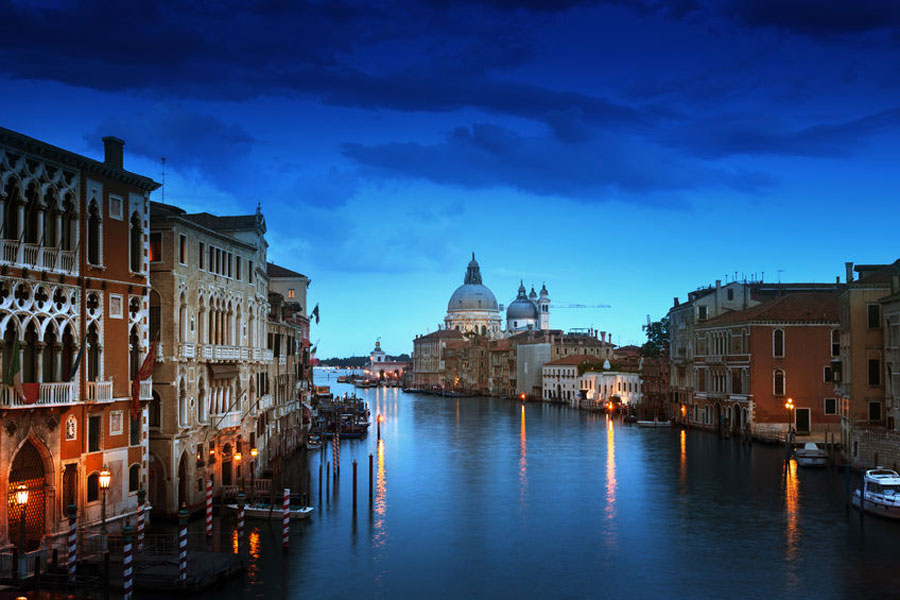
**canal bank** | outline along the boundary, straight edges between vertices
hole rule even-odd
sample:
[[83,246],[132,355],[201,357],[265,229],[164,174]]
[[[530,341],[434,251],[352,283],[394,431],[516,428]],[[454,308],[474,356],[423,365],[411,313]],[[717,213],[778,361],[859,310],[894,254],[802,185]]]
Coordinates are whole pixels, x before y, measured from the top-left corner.
[[[342,441],[340,479],[323,479],[321,504],[318,500],[318,466],[331,463],[331,448],[292,462],[294,480],[311,473],[314,513],[311,522],[292,524],[289,552],[282,552],[280,522],[247,522],[247,572],[242,579],[200,598],[403,597],[699,597],[747,596],[840,598],[864,593],[868,589],[891,590],[900,583],[892,558],[900,533],[899,525],[846,510],[843,472],[803,470],[783,461],[783,448],[744,444],[699,431],[639,429],[605,417],[564,407],[485,398],[445,398],[407,394],[393,388],[362,390],[374,414],[385,415],[380,445],[373,431],[366,439]],[[352,460],[358,460],[358,508],[354,519],[352,507]],[[371,509],[368,499],[368,453],[373,455],[374,488]],[[353,392],[333,384],[334,393]]]

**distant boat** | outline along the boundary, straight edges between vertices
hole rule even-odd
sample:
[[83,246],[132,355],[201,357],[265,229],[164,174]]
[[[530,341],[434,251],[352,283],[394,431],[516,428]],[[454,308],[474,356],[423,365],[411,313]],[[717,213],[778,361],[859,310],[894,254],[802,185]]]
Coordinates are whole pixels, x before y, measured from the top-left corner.
[[798,465],[806,467],[819,466],[825,466],[827,462],[827,452],[821,449],[814,442],[806,442],[802,448],[795,450],[794,455]]
[[[245,518],[266,519],[279,521],[283,519],[283,509],[281,505],[274,505],[258,503],[244,505]],[[308,518],[313,511],[313,507],[310,506],[298,507],[291,506],[289,510],[291,520],[300,520]],[[227,506],[230,510],[238,512],[238,504],[228,504]]]
[[637,420],[636,424],[641,427],[658,428],[667,427],[671,427],[671,421],[668,420],[664,421],[660,421],[655,418],[652,420]]
[[900,519],[900,475],[895,471],[878,467],[879,468],[865,471],[862,488],[855,489],[850,501],[856,508],[860,508],[861,500],[864,500],[864,510],[871,513],[893,519]]

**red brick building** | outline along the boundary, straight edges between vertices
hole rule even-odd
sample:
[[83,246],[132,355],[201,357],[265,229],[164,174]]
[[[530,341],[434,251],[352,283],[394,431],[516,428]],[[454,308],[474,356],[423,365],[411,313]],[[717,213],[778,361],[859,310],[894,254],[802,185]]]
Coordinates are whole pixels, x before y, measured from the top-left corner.
[[[686,416],[695,424],[739,430],[749,429],[756,437],[771,438],[783,437],[789,423],[800,434],[839,429],[840,422],[834,395],[831,369],[833,332],[839,327],[837,292],[791,293],[776,297],[749,309],[730,312],[697,325],[694,356],[695,380],[694,403]],[[793,402],[793,412],[784,407],[789,397]]]

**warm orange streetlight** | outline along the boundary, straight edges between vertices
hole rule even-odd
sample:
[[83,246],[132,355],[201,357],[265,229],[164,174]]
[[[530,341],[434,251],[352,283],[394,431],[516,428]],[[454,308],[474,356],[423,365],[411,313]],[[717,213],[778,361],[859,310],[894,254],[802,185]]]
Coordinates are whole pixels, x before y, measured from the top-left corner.
[[251,457],[256,458],[258,455],[258,450],[256,447],[252,447],[254,448],[251,448],[250,453]]
[[29,492],[28,488],[26,484],[22,483],[16,487],[15,496],[16,504],[24,509],[24,506],[28,503]]
[[107,553],[106,506],[106,496],[111,480],[111,473],[107,466],[104,466],[99,475],[99,484],[102,493],[101,532],[101,539],[103,551]]
[[108,489],[111,481],[111,473],[107,466],[104,466],[99,475],[99,484],[100,488],[104,490]]

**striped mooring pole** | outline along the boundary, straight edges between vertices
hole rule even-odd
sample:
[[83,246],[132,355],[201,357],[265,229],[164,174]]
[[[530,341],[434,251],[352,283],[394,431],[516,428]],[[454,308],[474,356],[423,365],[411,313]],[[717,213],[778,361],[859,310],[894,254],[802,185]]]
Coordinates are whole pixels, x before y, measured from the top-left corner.
[[283,497],[283,520],[282,533],[283,551],[287,551],[289,547],[289,535],[290,513],[290,488],[284,488]]
[[245,522],[245,508],[246,496],[242,491],[237,497],[238,510],[237,519],[238,551],[243,543]]
[[67,555],[68,579],[70,583],[74,583],[76,578],[77,550],[77,508],[75,504],[68,505],[69,528],[68,537],[68,550]]
[[132,562],[133,558],[132,554],[133,550],[132,529],[131,525],[126,521],[123,531],[123,600],[133,600],[133,566]]
[[141,486],[137,492],[138,501],[137,526],[136,537],[137,537],[136,544],[136,552],[142,552],[144,539],[145,521],[144,513],[145,509],[146,492]]
[[206,533],[207,537],[211,537],[213,533],[213,487],[212,480],[210,477],[207,481],[206,496]]
[[339,437],[339,433],[335,432],[332,438],[333,474],[335,478],[339,472],[340,450]]
[[186,582],[187,578],[187,536],[188,512],[185,505],[183,505],[179,512],[179,581]]

